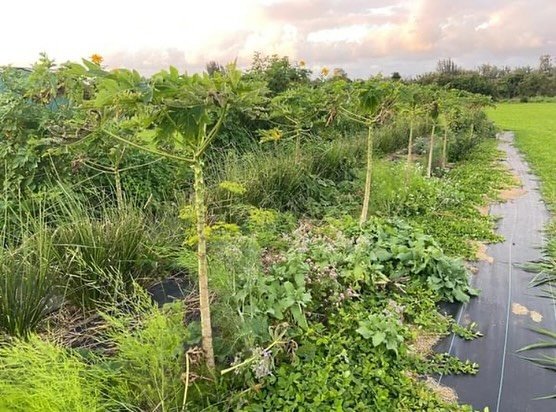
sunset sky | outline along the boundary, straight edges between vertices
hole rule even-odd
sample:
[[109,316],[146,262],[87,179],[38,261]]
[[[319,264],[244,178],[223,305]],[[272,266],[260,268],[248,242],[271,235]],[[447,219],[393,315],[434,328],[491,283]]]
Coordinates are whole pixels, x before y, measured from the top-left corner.
[[58,62],[77,60],[95,53],[101,54],[109,68],[125,66],[149,74],[170,64],[191,71],[201,70],[209,59],[224,63],[237,58],[240,65],[248,65],[255,50],[270,54],[288,55],[294,60],[303,59],[312,69],[342,67],[352,76],[363,77],[380,72],[387,74],[397,71],[406,76],[433,70],[438,59],[451,57],[460,65],[471,68],[483,63],[502,65],[536,65],[540,54],[556,55],[556,0],[423,0],[401,1],[371,0],[175,0],[139,1],[117,0],[74,1],[65,0],[33,1],[2,2],[0,30],[0,65],[29,66],[43,51]]

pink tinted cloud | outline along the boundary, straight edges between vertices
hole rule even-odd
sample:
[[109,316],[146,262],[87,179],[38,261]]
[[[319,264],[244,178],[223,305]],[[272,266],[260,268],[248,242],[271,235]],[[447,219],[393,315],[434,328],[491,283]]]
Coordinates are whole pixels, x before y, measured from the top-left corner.
[[468,0],[461,2],[445,0],[401,0],[397,1],[375,0],[283,0],[271,2],[257,10],[258,21],[222,38],[216,36],[207,40],[207,46],[193,55],[184,50],[172,49],[153,49],[107,55],[107,61],[152,71],[167,64],[187,67],[194,70],[204,67],[204,63],[210,60],[226,62],[239,57],[239,64],[247,65],[253,52],[287,54],[293,59],[303,59],[310,65],[319,66],[344,67],[351,75],[364,76],[377,71],[388,73],[395,70],[407,74],[413,74],[434,68],[436,60],[450,56],[459,63],[472,66],[481,64],[487,59],[492,63],[500,64],[520,62],[534,64],[536,57],[543,53],[556,54],[556,0],[507,1],[503,0]]

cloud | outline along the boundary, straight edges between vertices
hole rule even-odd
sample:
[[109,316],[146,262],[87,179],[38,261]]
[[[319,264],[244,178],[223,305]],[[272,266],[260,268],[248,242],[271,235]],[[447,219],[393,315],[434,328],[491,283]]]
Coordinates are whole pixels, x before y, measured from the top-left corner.
[[42,50],[58,60],[76,59],[96,52],[104,55],[106,63],[112,67],[121,66],[132,67],[148,74],[171,64],[191,71],[202,69],[207,61],[214,60],[224,63],[236,59],[242,65],[247,65],[255,51],[287,55],[294,59],[303,59],[316,68],[321,66],[342,67],[352,75],[363,76],[380,71],[387,73],[394,71],[410,74],[433,69],[438,58],[452,57],[460,64],[475,66],[486,61],[496,64],[516,64],[533,63],[539,55],[545,53],[556,54],[556,3],[552,0],[469,0],[462,2],[439,0],[235,0],[177,2],[172,0],[158,0],[143,6],[129,0],[112,1],[100,0],[86,10],[71,0],[52,0],[47,3],[26,1],[4,4],[3,14],[10,17],[0,27],[0,37],[11,40],[4,42],[0,63],[30,64]]
[[[381,14],[392,19],[383,24],[373,24],[371,16],[364,32],[358,27],[356,38],[328,38],[320,44],[305,43],[300,50],[307,59],[330,65],[335,64],[353,67],[352,71],[362,76],[380,67],[385,74],[395,70],[411,74],[433,69],[436,61],[441,58],[452,57],[463,64],[473,67],[488,60],[493,63],[504,64],[508,62],[531,63],[542,53],[555,53],[554,40],[556,36],[556,27],[552,22],[556,14],[556,3],[542,0],[508,2],[497,0],[488,2],[473,0],[464,3],[448,2],[441,0],[421,0],[401,3]],[[329,18],[330,25],[334,25],[334,18]],[[337,33],[342,33],[339,27]]]

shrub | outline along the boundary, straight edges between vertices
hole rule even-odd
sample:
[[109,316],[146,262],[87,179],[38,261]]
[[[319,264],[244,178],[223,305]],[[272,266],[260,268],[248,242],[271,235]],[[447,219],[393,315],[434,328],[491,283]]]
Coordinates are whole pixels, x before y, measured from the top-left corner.
[[114,381],[107,390],[108,396],[120,405],[125,405],[128,410],[150,410],[173,411],[181,410],[184,392],[184,384],[181,379],[185,369],[185,344],[197,338],[189,333],[184,323],[184,306],[182,302],[167,304],[160,308],[149,303],[146,297],[141,299],[135,314],[126,314],[119,311],[114,315],[103,315],[109,326],[108,344],[115,346],[115,356],[106,360],[114,371],[115,377]]
[[33,334],[28,341],[16,340],[8,345],[0,346],[0,410],[18,412],[51,412],[66,411],[87,412],[94,411],[115,410],[116,405],[103,398],[103,391],[111,375],[106,368],[95,367],[90,365],[79,355],[58,345],[41,339]]

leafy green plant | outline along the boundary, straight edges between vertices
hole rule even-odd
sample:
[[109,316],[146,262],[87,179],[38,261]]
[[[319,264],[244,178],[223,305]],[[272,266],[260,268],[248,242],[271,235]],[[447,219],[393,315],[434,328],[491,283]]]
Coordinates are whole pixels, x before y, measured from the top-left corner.
[[[327,326],[318,323],[311,325],[301,338],[293,361],[282,358],[273,374],[262,379],[264,386],[256,391],[243,392],[241,397],[231,397],[229,401],[233,405],[247,411],[257,411],[269,409],[294,410],[300,409],[325,410],[460,410],[458,406],[448,404],[439,400],[433,392],[407,372],[406,362],[396,356],[395,352],[387,350],[383,343],[376,345],[356,331],[360,323],[368,319],[362,304],[355,303],[346,306],[328,319]],[[402,340],[398,345],[404,345]]]
[[371,314],[365,319],[359,322],[359,326],[356,330],[363,338],[371,340],[373,347],[377,347],[383,345],[386,349],[398,354],[399,348],[404,339],[403,334],[400,333],[401,324],[401,320],[396,318],[396,314],[388,312],[384,314]]
[[286,256],[285,263],[274,266],[271,270],[274,280],[267,284],[263,296],[266,303],[267,313],[279,320],[284,320],[286,312],[290,314],[296,324],[304,328],[308,327],[306,318],[304,313],[304,309],[311,300],[311,295],[307,291],[305,287],[305,274],[308,268],[307,264],[301,260],[299,256]]
[[473,375],[477,374],[479,370],[479,364],[467,360],[463,361],[456,357],[445,353],[435,353],[424,359],[412,359],[412,367],[416,372],[424,375],[427,374],[441,374],[445,375],[452,374],[464,374]]
[[68,163],[63,153],[55,151],[66,136],[66,131],[71,128],[70,124],[75,111],[74,101],[67,98],[62,100],[58,90],[64,87],[62,70],[55,70],[55,63],[43,54],[30,71],[9,67],[1,67],[0,72],[0,81],[3,85],[3,89],[0,93],[0,158],[2,166],[0,168],[0,179],[4,185],[2,194],[7,195],[16,204],[20,193],[29,194],[37,193],[48,186],[49,175],[56,173],[63,175],[69,172]]

